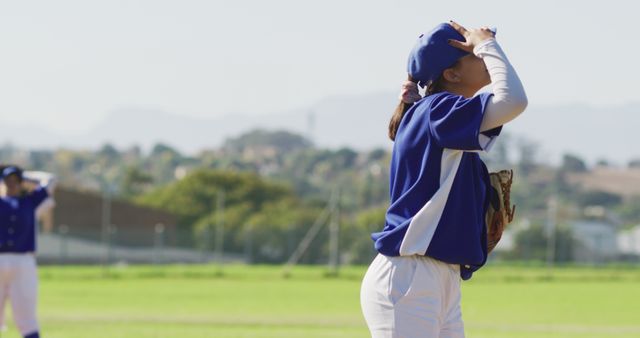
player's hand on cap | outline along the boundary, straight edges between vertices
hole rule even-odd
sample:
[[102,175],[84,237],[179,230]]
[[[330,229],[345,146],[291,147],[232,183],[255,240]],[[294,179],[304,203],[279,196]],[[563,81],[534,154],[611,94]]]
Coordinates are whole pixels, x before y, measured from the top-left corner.
[[469,30],[464,27],[453,21],[450,21],[449,24],[464,37],[466,41],[460,41],[451,39],[447,42],[452,46],[458,48],[467,52],[473,52],[474,47],[486,40],[496,37],[493,31],[487,27],[482,27],[478,29],[469,29]]

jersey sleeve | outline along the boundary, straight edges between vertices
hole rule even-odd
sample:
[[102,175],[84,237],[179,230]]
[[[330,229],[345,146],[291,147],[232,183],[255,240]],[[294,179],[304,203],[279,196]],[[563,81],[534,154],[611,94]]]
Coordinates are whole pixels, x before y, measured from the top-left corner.
[[480,143],[480,145],[485,152],[488,152],[493,146],[495,142],[495,141],[500,134],[502,130],[502,126],[497,127],[480,133],[479,139]]
[[40,186],[34,190],[27,198],[30,199],[33,204],[34,207],[37,207],[44,201],[49,197],[49,194],[46,187]]
[[431,133],[437,144],[444,148],[469,151],[474,151],[485,150],[488,145],[484,138],[494,139],[500,132],[500,127],[480,134],[480,127],[486,107],[493,93],[481,93],[470,98],[466,98],[462,96],[448,93],[434,100],[432,104],[429,116],[429,128]]

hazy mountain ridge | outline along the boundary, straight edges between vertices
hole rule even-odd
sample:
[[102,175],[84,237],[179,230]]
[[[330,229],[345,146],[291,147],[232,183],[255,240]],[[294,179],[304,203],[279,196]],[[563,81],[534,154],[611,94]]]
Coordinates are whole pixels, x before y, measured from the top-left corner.
[[[308,108],[272,114],[230,114],[209,119],[184,116],[159,110],[140,108],[117,109],[111,112],[102,122],[83,133],[57,133],[42,126],[6,126],[0,136],[0,142],[9,142],[17,146],[31,148],[53,148],[58,147],[83,148],[95,148],[107,142],[119,147],[128,147],[135,144],[147,148],[158,142],[164,142],[186,152],[194,153],[200,150],[220,146],[224,140],[252,129],[284,129],[302,134],[310,138],[317,146],[333,148],[346,146],[358,149],[368,149],[378,147],[392,147],[386,135],[388,120],[397,103],[396,94],[384,92],[350,96],[330,97],[315,103]],[[557,156],[564,152],[572,152],[592,161],[603,158],[623,164],[630,159],[640,157],[640,148],[632,146],[638,143],[636,133],[640,123],[640,103],[635,103],[610,107],[597,107],[577,104],[551,105],[537,105],[532,102],[524,114],[506,127],[505,131],[513,135],[521,135],[540,143],[543,155]]]

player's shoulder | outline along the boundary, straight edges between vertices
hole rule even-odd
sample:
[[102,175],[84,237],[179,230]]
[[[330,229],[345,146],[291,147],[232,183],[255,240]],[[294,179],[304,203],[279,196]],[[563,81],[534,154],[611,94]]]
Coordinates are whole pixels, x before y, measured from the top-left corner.
[[464,96],[445,91],[430,95],[433,96],[431,103],[431,109],[446,109],[453,105],[455,105],[465,101],[470,100],[470,98],[465,98]]
[[422,99],[416,103],[415,107],[416,115],[422,118],[428,119],[430,115],[435,114],[439,112],[449,111],[453,105],[455,107],[455,103],[459,101],[462,96],[448,92],[439,92],[426,96]]
[[416,103],[417,110],[425,111],[436,110],[440,110],[444,108],[448,107],[465,98],[463,96],[449,92],[443,91],[426,96],[421,100]]
[[461,95],[449,92],[450,91],[443,91],[441,92],[435,93],[428,96],[426,97],[431,97],[433,102],[447,101],[454,100],[464,99],[465,98]]
[[432,94],[433,98],[429,101],[427,110],[435,117],[455,115],[459,112],[475,112],[485,107],[489,98],[494,94],[487,92],[479,93],[471,97],[467,97],[449,92],[440,92],[442,93]]

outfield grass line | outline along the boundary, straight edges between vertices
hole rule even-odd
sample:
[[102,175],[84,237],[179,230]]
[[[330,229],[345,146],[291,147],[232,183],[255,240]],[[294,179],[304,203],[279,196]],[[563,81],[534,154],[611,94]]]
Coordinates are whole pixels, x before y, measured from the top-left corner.
[[50,315],[40,316],[44,322],[48,321],[57,322],[90,322],[113,323],[161,323],[179,325],[183,324],[192,325],[211,325],[234,326],[276,326],[299,327],[333,327],[337,328],[354,327],[366,327],[364,319],[346,318],[342,316],[331,317],[325,315],[321,318],[315,317],[301,317],[287,316],[287,318],[271,317],[262,317],[258,318],[254,317],[238,318],[237,316],[231,317],[207,317],[185,316],[156,316],[143,315],[137,316],[125,315],[68,315],[64,314],[60,315]]
[[[52,338],[85,338],[87,331],[97,338],[160,338],[171,337],[194,338],[280,338],[284,337],[327,338],[341,337],[364,338],[369,336],[359,303],[360,277],[366,269],[360,267],[343,269],[351,278],[325,276],[326,267],[301,267],[289,278],[282,278],[280,266],[226,266],[222,276],[213,274],[215,266],[196,266],[142,267],[113,268],[106,276],[100,268],[92,267],[65,268],[45,267],[42,273],[46,276],[40,280],[39,314],[45,336]],[[472,338],[640,338],[640,287],[640,268],[628,269],[623,272],[613,269],[559,268],[553,271],[552,278],[545,279],[549,271],[545,268],[513,267],[488,267],[469,282],[463,283],[462,311],[468,334]],[[1,338],[20,338],[14,331]]]
[[[226,265],[222,271],[211,265],[170,265],[164,266],[142,265],[100,267],[96,266],[41,266],[39,275],[42,280],[81,280],[85,282],[91,280],[132,280],[137,279],[144,280],[165,279],[240,280],[251,280],[257,278],[264,280],[276,281],[335,280],[341,281],[348,280],[360,282],[366,271],[367,266],[346,266],[342,267],[338,276],[330,277],[326,275],[327,269],[323,266],[296,266],[288,279],[283,276],[282,266],[276,265],[235,265]],[[592,282],[640,282],[640,265],[591,267],[583,266],[575,266],[559,267],[549,270],[543,266],[490,264],[474,277],[473,283],[493,283],[497,282],[518,283]]]
[[465,329],[478,330],[492,330],[510,332],[523,332],[558,333],[564,333],[573,334],[580,333],[603,334],[623,334],[640,333],[640,325],[605,326],[597,325],[562,324],[502,324],[486,323],[482,324],[476,323],[465,323]]
[[[88,315],[48,315],[42,317],[43,321],[67,322],[71,323],[76,322],[123,323],[152,324],[160,323],[174,325],[216,325],[228,327],[279,327],[302,328],[367,328],[364,319],[355,320],[355,318],[333,317],[323,316],[323,318],[311,317],[294,317],[290,316],[286,318],[272,317],[248,317],[244,318],[232,317],[208,317],[186,316],[158,316]],[[612,326],[569,324],[505,324],[465,322],[465,328],[472,330],[491,330],[507,332],[565,333],[572,334],[582,333],[601,334],[625,334],[640,333],[640,325],[620,325]]]

